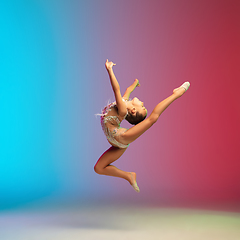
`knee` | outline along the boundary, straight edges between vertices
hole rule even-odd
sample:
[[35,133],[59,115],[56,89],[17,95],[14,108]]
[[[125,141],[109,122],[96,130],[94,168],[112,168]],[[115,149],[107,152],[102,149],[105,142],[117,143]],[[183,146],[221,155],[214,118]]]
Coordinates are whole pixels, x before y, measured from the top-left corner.
[[98,164],[95,164],[94,169],[94,170],[97,174],[101,174],[102,172],[102,170]]
[[154,115],[149,117],[150,124],[151,126],[156,123],[159,117],[158,115]]

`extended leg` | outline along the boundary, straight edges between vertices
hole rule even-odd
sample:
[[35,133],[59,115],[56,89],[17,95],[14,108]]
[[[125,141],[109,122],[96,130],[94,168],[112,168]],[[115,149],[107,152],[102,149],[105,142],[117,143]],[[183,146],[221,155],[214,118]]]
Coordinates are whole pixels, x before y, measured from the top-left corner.
[[188,88],[189,88],[190,84],[189,82],[186,82],[179,87],[173,90],[173,94],[158,104],[154,109],[151,115],[153,114],[153,115],[158,118],[162,113],[170,104],[183,95]]
[[186,90],[183,86],[173,90],[173,94],[167,98],[162,101],[158,104],[156,106],[148,118],[147,118],[143,121],[129,129],[122,135],[121,142],[125,143],[123,144],[128,144],[134,141],[139,137],[147,130],[157,121],[159,117],[164,111],[167,107],[177,99],[183,95]]
[[176,91],[171,95],[167,98],[162,101],[158,104],[157,105],[154,109],[151,115],[155,115],[155,117],[158,118],[154,120],[157,120],[159,117],[164,111],[168,106],[181,96],[181,95],[186,91],[182,88],[177,91]]
[[186,82],[179,87],[173,90],[173,94],[158,104],[154,109],[151,115],[153,114],[154,115],[158,118],[162,113],[170,104],[183,95],[188,88],[189,88],[190,84],[189,82]]

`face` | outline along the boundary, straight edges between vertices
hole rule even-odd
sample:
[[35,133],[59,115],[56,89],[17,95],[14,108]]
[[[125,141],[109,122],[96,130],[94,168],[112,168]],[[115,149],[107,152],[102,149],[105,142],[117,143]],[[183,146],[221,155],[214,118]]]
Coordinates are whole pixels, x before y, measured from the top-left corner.
[[136,110],[137,111],[144,116],[147,114],[147,110],[144,106],[144,103],[139,100],[139,99],[135,97],[134,99],[133,97],[132,104],[133,106]]

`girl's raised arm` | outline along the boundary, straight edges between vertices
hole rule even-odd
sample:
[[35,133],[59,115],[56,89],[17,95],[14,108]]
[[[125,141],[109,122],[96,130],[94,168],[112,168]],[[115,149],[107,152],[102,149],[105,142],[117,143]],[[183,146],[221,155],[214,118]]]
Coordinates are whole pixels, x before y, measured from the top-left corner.
[[121,92],[120,91],[120,87],[118,82],[114,74],[112,67],[116,65],[112,62],[109,62],[107,58],[107,60],[105,64],[107,70],[109,75],[110,80],[115,97],[116,101],[116,104],[118,108],[118,114],[123,117],[126,115],[127,111],[126,105],[122,100]]
[[140,86],[139,81],[138,79],[135,79],[133,84],[128,87],[125,92],[123,96],[123,97],[125,100],[129,100],[130,95],[134,90],[135,88]]

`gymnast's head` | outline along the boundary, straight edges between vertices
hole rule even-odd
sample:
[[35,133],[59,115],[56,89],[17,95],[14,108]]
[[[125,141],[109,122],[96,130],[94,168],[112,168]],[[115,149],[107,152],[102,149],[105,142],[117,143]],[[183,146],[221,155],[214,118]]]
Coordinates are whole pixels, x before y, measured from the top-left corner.
[[135,97],[130,101],[128,101],[127,107],[128,113],[125,119],[130,123],[130,124],[135,125],[139,123],[145,119],[147,115],[147,110],[144,106],[144,103],[139,100],[139,99]]

